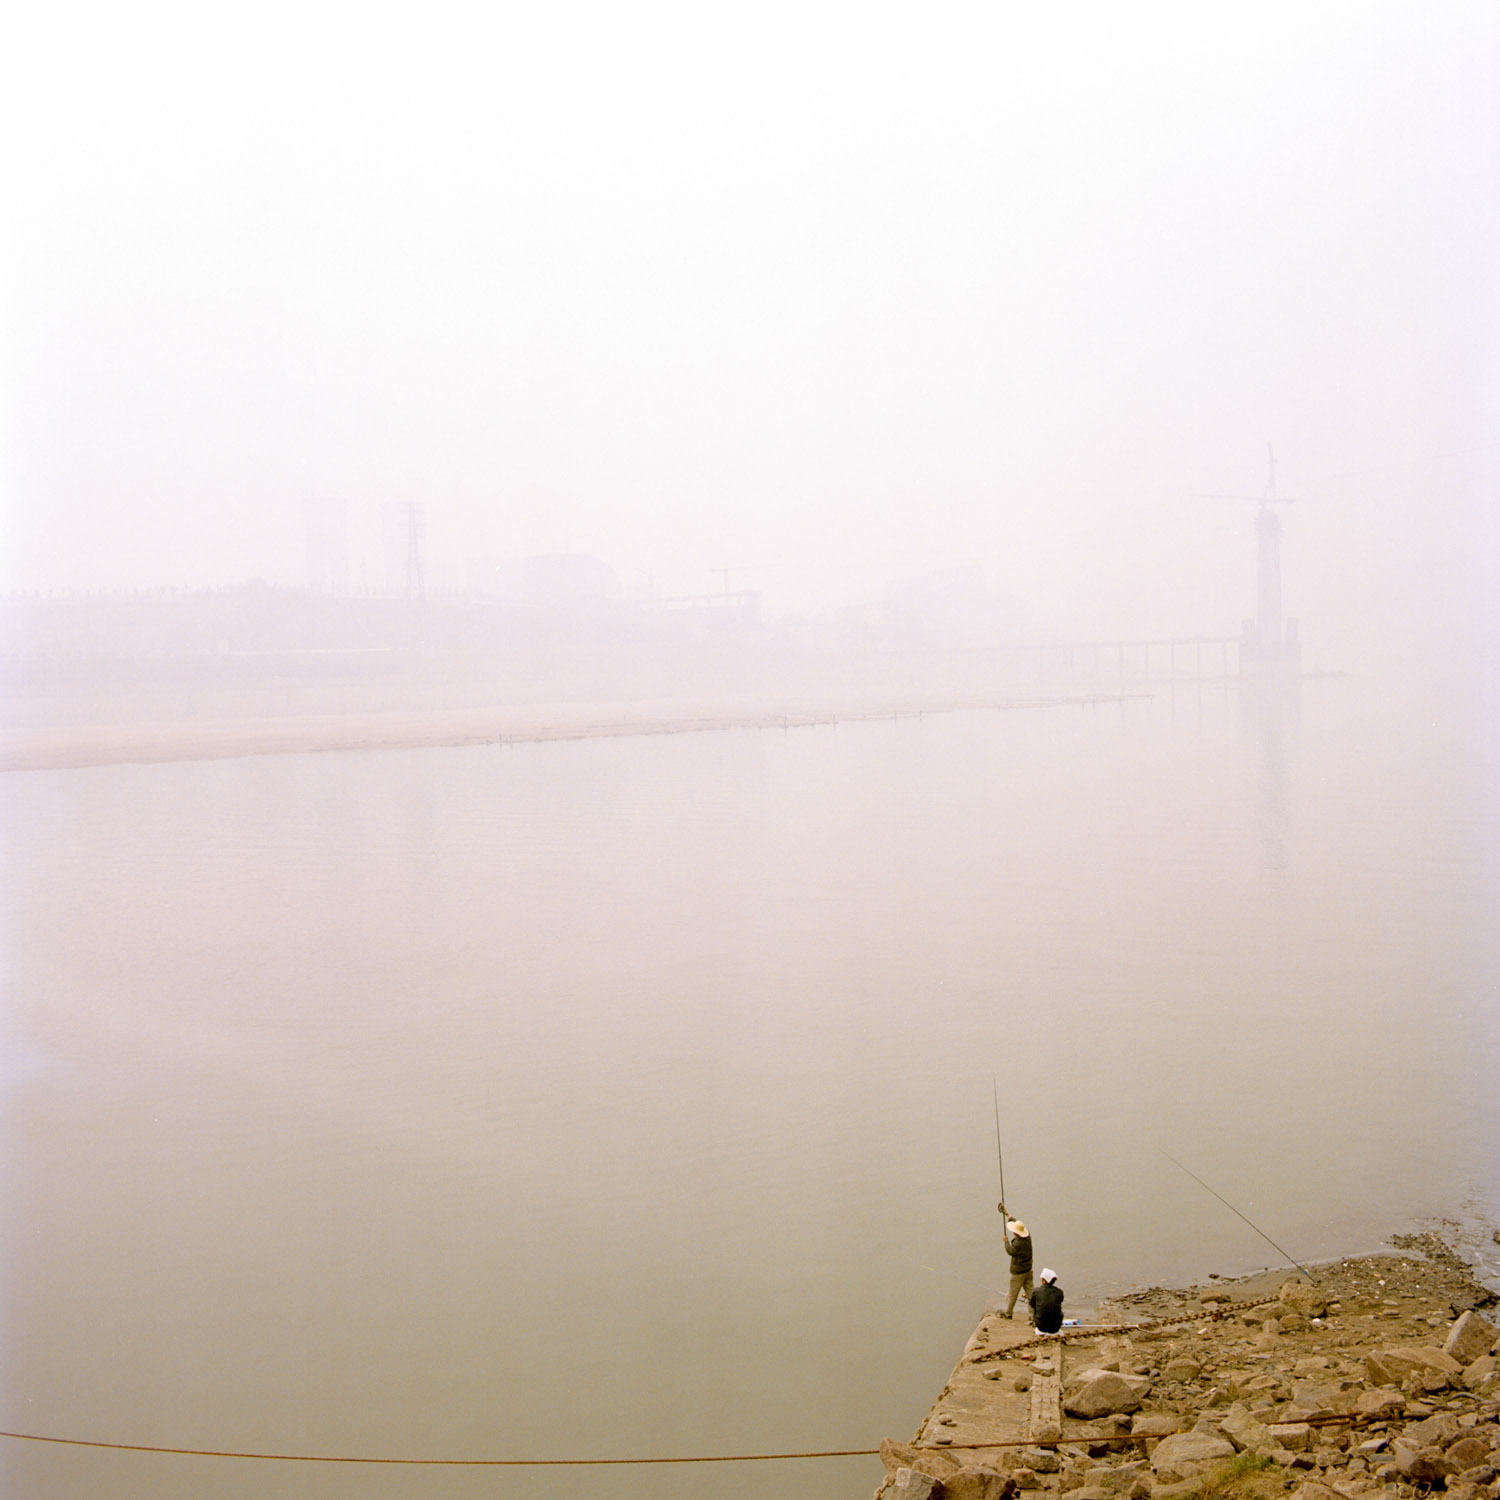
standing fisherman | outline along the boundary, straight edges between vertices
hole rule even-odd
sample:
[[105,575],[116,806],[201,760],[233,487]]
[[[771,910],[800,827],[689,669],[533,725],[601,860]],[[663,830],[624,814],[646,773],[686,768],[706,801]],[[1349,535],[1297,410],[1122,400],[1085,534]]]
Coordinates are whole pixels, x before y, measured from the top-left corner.
[[[1011,1318],[1019,1294],[1024,1290],[1029,1310],[1032,1301],[1033,1285],[1033,1246],[1027,1229],[1022,1221],[1006,1218],[1004,1236],[1005,1248],[1010,1257],[1010,1278],[1008,1302],[1002,1314],[1007,1319]],[[1004,1218],[1006,1210],[1003,1200],[998,1206],[998,1210]]]

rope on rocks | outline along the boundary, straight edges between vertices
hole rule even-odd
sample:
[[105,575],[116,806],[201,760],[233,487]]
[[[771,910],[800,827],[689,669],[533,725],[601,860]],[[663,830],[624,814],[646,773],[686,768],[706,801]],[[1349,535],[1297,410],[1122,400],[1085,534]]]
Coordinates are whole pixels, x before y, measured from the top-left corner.
[[[698,1455],[613,1458],[533,1459],[458,1458],[412,1458],[301,1454],[202,1449],[111,1442],[0,1430],[0,1439],[124,1452],[285,1462],[439,1467],[573,1467],[729,1463],[880,1456],[880,1448],[727,1455]],[[1207,1320],[1216,1321],[1233,1312],[1278,1301],[1278,1295],[1251,1302],[1234,1303],[1225,1308],[1132,1324],[1082,1325],[972,1357],[971,1363],[1005,1358],[1021,1350],[1049,1346],[1067,1340],[1146,1331]],[[1034,1447],[1030,1438],[982,1443],[914,1444],[934,1451]],[[1385,1418],[1363,1413],[1338,1413],[1304,1418],[1306,1425],[1319,1426],[1337,1424],[1359,1427]],[[1090,1444],[1143,1442],[1143,1435],[1123,1434],[1089,1435],[1070,1440]]]
[[1060,1342],[1091,1339],[1103,1335],[1139,1333],[1175,1326],[1206,1321],[1217,1321],[1246,1309],[1278,1302],[1279,1294],[1255,1300],[1226,1304],[1222,1308],[1209,1309],[1173,1318],[1163,1318],[1137,1323],[1079,1325],[1061,1330],[1054,1334],[1046,1334],[997,1350],[990,1350],[974,1355],[969,1362],[977,1364],[987,1360],[1006,1358],[1018,1351],[1052,1346]]
[[514,1467],[599,1466],[725,1463],[804,1459],[879,1456],[879,1449],[725,1455],[554,1459],[430,1458],[409,1458],[271,1453],[199,1449],[110,1442],[16,1432],[0,1431],[0,1437],[23,1441],[117,1451],[199,1457],[247,1459],[287,1462],[412,1466]]
[[[880,1448],[727,1455],[701,1455],[622,1458],[528,1459],[459,1458],[412,1458],[299,1454],[201,1449],[121,1443],[0,1430],[0,1438],[73,1447],[140,1453],[285,1462],[412,1466],[489,1467],[565,1467],[727,1463],[880,1456]],[[1340,1425],[1360,1427],[1388,1419],[1369,1413],[1330,1413],[1301,1419],[1308,1426]],[[939,1451],[1036,1447],[1033,1438],[976,1443],[913,1444],[928,1450]],[[1110,1443],[1140,1443],[1146,1440],[1144,1434],[1085,1434],[1064,1441],[1092,1446]]]

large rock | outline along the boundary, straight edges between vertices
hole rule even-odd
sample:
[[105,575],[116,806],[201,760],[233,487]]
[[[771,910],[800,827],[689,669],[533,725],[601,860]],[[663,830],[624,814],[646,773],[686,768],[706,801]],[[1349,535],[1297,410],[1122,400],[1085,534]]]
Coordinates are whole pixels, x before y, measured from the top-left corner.
[[1401,1346],[1370,1352],[1366,1358],[1367,1374],[1372,1385],[1399,1385],[1410,1375],[1430,1372],[1447,1376],[1450,1380],[1461,1375],[1463,1366],[1441,1349],[1434,1346]]
[[[1131,1434],[1132,1417],[1122,1413],[1112,1413],[1094,1420],[1076,1423],[1073,1436],[1076,1442],[1093,1447]],[[1103,1450],[1107,1453],[1118,1451],[1118,1445],[1113,1447],[1108,1446]]]
[[1361,1417],[1377,1420],[1383,1420],[1401,1416],[1406,1409],[1406,1398],[1400,1390],[1392,1386],[1382,1386],[1375,1389],[1359,1392],[1355,1402],[1355,1411]]
[[1316,1415],[1331,1415],[1348,1408],[1349,1402],[1337,1387],[1311,1381],[1295,1381],[1293,1387],[1290,1404],[1306,1417]]
[[1129,1413],[1138,1410],[1144,1396],[1150,1390],[1150,1381],[1144,1377],[1091,1368],[1081,1372],[1069,1382],[1062,1396],[1062,1406],[1068,1414],[1086,1419],[1092,1419],[1116,1413]]
[[1255,1418],[1241,1404],[1230,1408],[1220,1423],[1221,1432],[1233,1443],[1237,1450],[1261,1454],[1267,1453],[1277,1444],[1267,1426]]
[[1275,1447],[1294,1453],[1308,1452],[1312,1445],[1312,1428],[1308,1423],[1272,1423],[1268,1429]]
[[1461,1367],[1470,1365],[1473,1361],[1491,1352],[1500,1333],[1496,1326],[1471,1309],[1463,1313],[1453,1324],[1443,1346],[1443,1351],[1458,1362]]
[[1422,1395],[1436,1395],[1451,1389],[1455,1382],[1454,1377],[1432,1367],[1412,1371],[1403,1379],[1403,1389]]
[[1420,1446],[1430,1444],[1445,1447],[1459,1435],[1461,1429],[1455,1416],[1447,1413],[1439,1413],[1425,1419],[1409,1424],[1401,1435],[1404,1441]]
[[898,1500],[930,1500],[940,1482],[931,1476],[908,1467],[901,1467],[896,1470],[891,1481],[890,1492]]
[[1090,1469],[1085,1475],[1085,1487],[1098,1489],[1108,1496],[1127,1496],[1148,1478],[1148,1466],[1140,1462],[1127,1462],[1116,1465],[1101,1465]]
[[1037,1473],[1058,1473],[1061,1468],[1061,1461],[1055,1451],[1039,1447],[1032,1447],[1019,1451],[1019,1467],[1029,1468]]
[[909,1468],[941,1480],[963,1466],[958,1456],[885,1438],[880,1445],[880,1457],[889,1474],[895,1474],[900,1468]]
[[880,1455],[897,1494],[904,1500],[1007,1500],[1016,1494],[1017,1484],[1014,1478],[982,1465],[967,1465],[957,1456],[886,1439],[881,1444]]
[[1325,1293],[1317,1286],[1299,1278],[1292,1278],[1283,1283],[1278,1294],[1278,1299],[1282,1307],[1307,1318],[1322,1317],[1327,1311],[1328,1300]]
[[1419,1445],[1400,1438],[1394,1443],[1394,1460],[1396,1468],[1403,1478],[1416,1485],[1434,1485],[1444,1481],[1458,1470],[1435,1445]]
[[1234,1445],[1226,1438],[1203,1432],[1178,1433],[1164,1438],[1157,1445],[1151,1459],[1151,1468],[1158,1479],[1169,1484],[1191,1478],[1216,1464],[1234,1456]]
[[975,1465],[965,1467],[942,1479],[934,1495],[934,1500],[1008,1500],[1018,1492],[1018,1476],[1003,1475],[988,1467]]
[[1283,1383],[1279,1377],[1268,1372],[1252,1375],[1242,1379],[1237,1376],[1231,1378],[1231,1388],[1236,1396],[1263,1393],[1267,1394],[1280,1393]]
[[1132,1420],[1130,1431],[1133,1436],[1152,1438],[1164,1437],[1183,1430],[1183,1418],[1178,1414],[1162,1412],[1137,1413]]
[[1470,1390],[1477,1390],[1486,1380],[1495,1375],[1500,1363],[1494,1355],[1486,1355],[1479,1358],[1465,1368],[1462,1378],[1464,1386]]
[[1490,1446],[1483,1438],[1472,1435],[1466,1435],[1449,1444],[1445,1450],[1446,1456],[1460,1473],[1482,1465],[1488,1465],[1490,1458]]

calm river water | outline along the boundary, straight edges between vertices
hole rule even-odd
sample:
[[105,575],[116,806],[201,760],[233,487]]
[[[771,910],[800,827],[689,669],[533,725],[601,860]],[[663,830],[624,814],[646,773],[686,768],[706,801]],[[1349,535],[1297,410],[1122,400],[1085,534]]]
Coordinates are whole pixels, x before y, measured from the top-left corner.
[[[1002,1274],[992,1089],[999,1084],[1007,1194],[1077,1307],[1122,1286],[1258,1269],[1276,1252],[1161,1153],[1170,1152],[1302,1261],[1367,1249],[1425,1217],[1493,1215],[1500,1200],[1498,819],[1489,744],[1461,719],[1390,701],[1369,685],[1338,680],[1305,687],[1299,705],[1253,705],[1230,693],[776,731],[120,767],[4,777],[2,1426],[9,1431],[182,1448],[407,1458],[603,1458],[870,1448],[913,1432]],[[7,1496],[205,1497],[868,1496],[881,1470],[873,1458],[640,1469],[416,1469],[152,1455],[1,1440],[0,1487]]]

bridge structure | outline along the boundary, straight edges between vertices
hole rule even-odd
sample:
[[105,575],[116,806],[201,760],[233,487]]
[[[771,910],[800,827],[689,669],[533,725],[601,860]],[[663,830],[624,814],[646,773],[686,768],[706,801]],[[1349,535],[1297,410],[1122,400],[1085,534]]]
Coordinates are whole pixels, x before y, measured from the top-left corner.
[[1237,680],[1250,664],[1254,640],[1247,655],[1247,634],[1087,640],[1019,641],[984,645],[907,647],[900,654],[912,657],[945,658],[955,666],[967,662],[966,673],[981,667],[1009,679],[1053,685],[1066,682],[1076,684],[1170,682],[1226,683]]
[[1244,635],[1166,637],[1021,644],[1010,649],[1035,657],[1039,676],[1092,677],[1111,676],[1124,680],[1223,680],[1240,675]]

